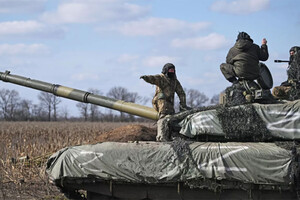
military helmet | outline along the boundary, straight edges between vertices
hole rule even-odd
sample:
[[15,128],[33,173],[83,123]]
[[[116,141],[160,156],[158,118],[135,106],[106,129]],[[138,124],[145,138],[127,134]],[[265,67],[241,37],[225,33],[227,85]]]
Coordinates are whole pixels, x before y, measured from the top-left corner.
[[253,42],[253,41],[249,35],[250,34],[248,34],[245,32],[239,32],[239,33],[236,40],[237,41],[241,39],[248,40],[252,42]]
[[167,63],[163,66],[162,71],[162,73],[165,74],[167,74],[169,69],[172,68],[175,70],[175,66],[171,63]]

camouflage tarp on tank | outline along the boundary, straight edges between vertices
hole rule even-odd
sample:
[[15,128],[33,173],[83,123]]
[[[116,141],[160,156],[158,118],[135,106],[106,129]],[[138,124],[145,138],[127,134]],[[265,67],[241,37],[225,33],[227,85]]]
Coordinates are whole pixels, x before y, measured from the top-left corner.
[[237,181],[243,183],[277,185],[290,185],[293,181],[293,157],[292,152],[278,146],[273,143],[221,143],[203,142],[186,143],[182,140],[184,144],[174,143],[143,142],[141,143],[124,143],[108,142],[91,145],[75,146],[66,148],[59,151],[50,157],[48,161],[46,170],[51,180],[59,184],[62,179],[71,178],[81,178],[96,177],[105,180],[110,180],[134,183],[156,184],[165,183],[182,182],[191,187],[210,187],[205,185],[201,185],[201,180],[216,180]]
[[201,135],[209,135],[222,136],[226,138],[239,138],[243,139],[252,136],[256,138],[256,139],[250,141],[280,140],[300,140],[300,100],[290,102],[277,104],[258,104],[258,103],[242,105],[233,107],[220,107],[216,109],[209,110],[195,113],[188,116],[179,123],[181,127],[180,134],[192,138]]

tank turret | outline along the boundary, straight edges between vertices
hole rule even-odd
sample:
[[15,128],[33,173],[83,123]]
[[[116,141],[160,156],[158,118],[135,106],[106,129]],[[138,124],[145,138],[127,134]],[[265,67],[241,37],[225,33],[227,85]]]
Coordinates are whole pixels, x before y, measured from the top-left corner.
[[0,72],[0,80],[31,88],[50,93],[54,94],[54,95],[82,102],[89,103],[116,110],[124,112],[146,118],[154,120],[158,120],[158,113],[152,108],[145,106],[129,102],[114,99],[99,95],[94,94],[84,91],[59,85],[57,84],[53,84],[16,75],[11,75],[9,70],[5,72]]

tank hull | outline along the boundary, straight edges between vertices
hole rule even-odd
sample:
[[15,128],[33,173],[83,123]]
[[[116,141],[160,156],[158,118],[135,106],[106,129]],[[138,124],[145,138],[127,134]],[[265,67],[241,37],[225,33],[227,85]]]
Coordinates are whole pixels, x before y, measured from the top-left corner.
[[200,195],[212,199],[218,198],[222,199],[240,197],[246,197],[250,199],[263,199],[275,194],[278,200],[281,192],[288,192],[293,198],[296,194],[296,178],[299,174],[296,169],[297,163],[294,158],[299,156],[294,152],[271,143],[229,143],[175,141],[166,143],[149,142],[131,143],[124,143],[106,142],[93,145],[76,146],[63,149],[51,156],[48,161],[46,170],[52,182],[59,186],[66,192],[77,190],[86,190],[92,199],[102,195],[128,199],[167,199],[168,195],[172,199],[196,199]]

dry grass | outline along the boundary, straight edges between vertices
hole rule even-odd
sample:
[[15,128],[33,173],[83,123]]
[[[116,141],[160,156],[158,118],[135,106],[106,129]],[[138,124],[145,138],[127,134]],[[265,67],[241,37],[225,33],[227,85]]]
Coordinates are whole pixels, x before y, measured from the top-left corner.
[[0,199],[65,199],[55,186],[49,185],[45,171],[45,164],[49,156],[53,153],[67,146],[97,143],[97,137],[103,133],[122,126],[129,125],[124,123],[112,123],[78,122],[0,122]]

